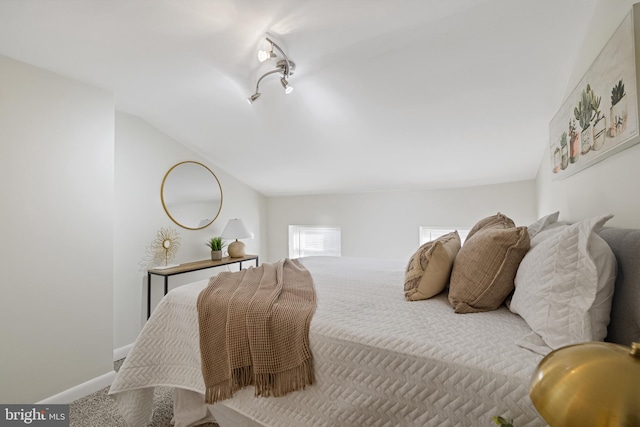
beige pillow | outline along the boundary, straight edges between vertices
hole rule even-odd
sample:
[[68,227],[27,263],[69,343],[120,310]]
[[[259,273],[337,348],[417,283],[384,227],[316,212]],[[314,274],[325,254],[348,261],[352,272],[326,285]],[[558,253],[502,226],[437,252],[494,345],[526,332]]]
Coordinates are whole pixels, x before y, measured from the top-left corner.
[[433,241],[428,242],[421,246],[411,258],[408,264],[405,276],[404,291],[405,289],[405,298],[410,301],[424,300],[432,297],[443,291],[449,281],[451,270],[457,254],[461,246],[461,241],[457,231],[455,231],[444,235]]
[[505,215],[499,212],[496,215],[490,216],[483,219],[476,223],[469,232],[467,236],[466,241],[467,241],[475,234],[479,231],[483,229],[490,228],[498,228],[502,229],[515,227],[515,223],[509,218]]
[[449,301],[454,308],[456,313],[466,313],[496,310],[514,289],[514,280],[520,263],[530,247],[529,234],[526,227],[515,227],[513,228],[486,228],[477,232],[473,238],[467,240],[456,257],[450,278]]

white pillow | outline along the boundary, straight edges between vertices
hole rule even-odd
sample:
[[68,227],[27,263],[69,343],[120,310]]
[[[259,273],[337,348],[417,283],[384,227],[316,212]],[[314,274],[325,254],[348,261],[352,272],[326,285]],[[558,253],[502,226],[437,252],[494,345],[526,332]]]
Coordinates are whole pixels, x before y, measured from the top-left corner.
[[571,344],[589,341],[601,341],[606,337],[617,265],[615,257],[606,242],[595,233],[613,216],[608,215],[581,221],[571,225],[555,224],[534,236],[531,249],[525,256],[519,267],[515,280],[515,289],[510,306],[511,311],[520,315],[547,346],[546,351],[541,350],[540,341],[530,336],[521,340],[516,344],[541,354]]
[[528,230],[530,238],[531,239],[546,227],[552,224],[557,222],[559,215],[559,211],[546,215],[539,219],[535,222],[528,226]]

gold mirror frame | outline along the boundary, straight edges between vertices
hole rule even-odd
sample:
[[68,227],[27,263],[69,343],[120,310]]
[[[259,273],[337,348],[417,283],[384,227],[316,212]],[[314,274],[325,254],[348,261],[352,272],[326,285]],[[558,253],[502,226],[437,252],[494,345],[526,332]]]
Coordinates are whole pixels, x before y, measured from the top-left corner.
[[[165,175],[162,182],[160,194],[163,207],[166,213],[174,223],[183,228],[191,230],[199,230],[205,228],[213,223],[218,216],[221,210],[223,201],[223,194],[220,182],[215,174],[208,167],[201,163],[194,161],[183,161],[171,167]],[[197,224],[190,224],[186,222],[183,216],[181,219],[174,208],[173,215],[170,211],[172,197],[177,198],[178,194],[164,194],[169,190],[186,197],[190,194],[200,198],[202,195],[207,193],[209,182],[189,183],[184,182],[188,177],[186,173],[191,173],[203,175],[203,171],[196,169],[192,169],[191,171],[183,172],[183,176],[175,175],[178,170],[184,171],[186,165],[192,165],[201,167],[205,170],[204,175],[208,177],[207,173],[211,173],[213,188],[213,203],[218,203],[217,211],[211,213],[207,212],[207,216]],[[173,171],[173,176],[182,181],[175,181],[170,185],[171,180],[167,181]],[[216,201],[217,191],[219,191],[219,203]],[[180,191],[175,191],[175,187],[181,186]],[[215,205],[212,205],[212,210],[215,210]],[[206,225],[201,223],[206,220]]]

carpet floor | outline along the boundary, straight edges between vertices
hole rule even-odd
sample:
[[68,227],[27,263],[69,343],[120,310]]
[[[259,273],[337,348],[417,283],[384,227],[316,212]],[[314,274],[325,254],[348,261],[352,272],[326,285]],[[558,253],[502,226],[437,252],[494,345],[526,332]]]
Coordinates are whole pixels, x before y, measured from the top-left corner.
[[[70,404],[70,427],[128,427],[125,421],[119,413],[112,398],[107,394],[109,388],[107,387],[90,395],[75,401]],[[168,387],[156,387],[154,394],[154,407],[152,420],[146,427],[170,427],[173,414],[173,389]],[[124,359],[114,362],[114,369],[118,371]],[[217,427],[218,425],[214,423],[207,423],[200,426],[205,427]]]

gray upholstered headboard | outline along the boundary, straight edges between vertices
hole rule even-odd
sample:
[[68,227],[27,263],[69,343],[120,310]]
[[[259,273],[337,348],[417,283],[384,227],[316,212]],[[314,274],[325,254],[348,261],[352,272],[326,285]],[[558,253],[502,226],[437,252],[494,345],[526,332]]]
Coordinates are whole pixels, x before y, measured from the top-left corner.
[[613,299],[610,322],[606,341],[613,342],[628,346],[633,342],[640,342],[640,230],[634,229],[603,228],[598,234],[608,243],[617,259],[618,269]]

